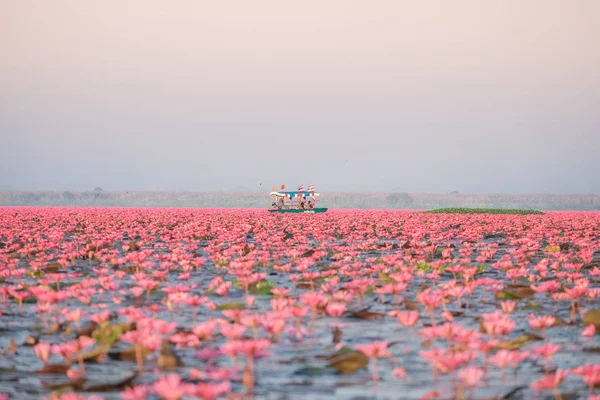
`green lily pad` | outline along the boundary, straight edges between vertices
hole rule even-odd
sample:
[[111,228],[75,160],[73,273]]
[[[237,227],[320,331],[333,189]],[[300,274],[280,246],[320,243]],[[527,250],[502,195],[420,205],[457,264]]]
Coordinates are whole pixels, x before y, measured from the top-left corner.
[[244,303],[238,302],[231,302],[229,303],[225,303],[218,305],[216,309],[219,310],[242,310],[246,308]]
[[[120,351],[109,351],[108,355],[111,359],[132,362],[136,362],[136,351],[135,346],[131,346],[131,347],[124,349]],[[152,352],[142,347],[141,352],[142,358],[144,358]]]
[[511,350],[517,350],[521,348],[526,344],[532,341],[539,341],[544,339],[536,334],[527,333],[522,335],[515,339],[511,341],[499,342],[496,348],[500,349]]
[[379,273],[379,280],[380,282],[385,284],[390,283],[395,283],[395,281],[387,274],[383,272]]
[[543,308],[540,302],[533,301],[529,301],[524,307],[525,310],[535,310]]
[[382,318],[386,315],[383,314],[369,311],[365,309],[363,310],[357,311],[352,313],[351,316],[353,318],[367,320]]
[[366,290],[365,295],[370,296],[374,295],[375,294],[374,289],[375,291],[375,287],[374,286],[370,286],[372,287],[369,287],[367,291]]
[[497,300],[506,300],[525,299],[531,297],[535,294],[535,291],[528,286],[515,285],[506,289],[496,292],[494,296]]
[[107,320],[100,325],[97,328],[93,333],[92,336],[97,342],[99,344],[105,345],[109,347],[118,341],[120,335],[133,329],[132,328],[131,324],[125,323],[111,325]]
[[512,300],[519,299],[519,297],[509,291],[503,290],[495,293],[494,297],[498,300]]
[[327,366],[334,369],[339,373],[344,374],[349,374],[366,367],[368,365],[369,361],[368,357],[362,353],[357,351],[349,351],[336,355],[330,359]]
[[37,371],[35,371],[39,374],[65,374],[66,372],[70,367],[69,365],[63,364],[46,364],[44,367]]
[[560,246],[548,246],[544,248],[545,253],[546,252],[559,252],[561,251]]
[[252,294],[261,295],[272,295],[271,291],[274,287],[274,283],[271,281],[266,280],[268,281],[261,281],[255,284],[253,289],[251,286],[250,290]]
[[159,356],[157,362],[158,366],[161,370],[165,370],[174,368],[179,367],[184,365],[182,361],[173,350],[173,346],[166,340],[163,340],[159,353]]
[[583,321],[585,325],[593,324],[596,328],[596,329],[600,329],[600,309],[594,309],[587,311],[583,316]]

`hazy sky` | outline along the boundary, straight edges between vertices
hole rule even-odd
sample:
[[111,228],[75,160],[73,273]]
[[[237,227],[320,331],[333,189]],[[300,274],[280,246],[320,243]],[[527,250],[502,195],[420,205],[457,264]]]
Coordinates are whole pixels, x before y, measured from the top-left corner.
[[224,190],[269,190],[272,185],[316,184],[319,191],[390,190],[413,192],[600,193],[600,0],[437,0],[343,1],[109,0],[0,0],[0,185],[36,189],[81,189],[99,186],[105,189]]

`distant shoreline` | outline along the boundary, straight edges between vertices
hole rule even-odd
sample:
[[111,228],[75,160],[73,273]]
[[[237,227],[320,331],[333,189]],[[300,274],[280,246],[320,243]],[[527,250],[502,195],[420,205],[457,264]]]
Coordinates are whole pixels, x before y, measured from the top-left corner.
[[[591,211],[600,210],[600,194],[571,194],[567,195],[551,194],[435,194],[393,192],[389,193],[323,192],[318,204],[334,209],[391,209],[422,210],[453,207],[530,209],[545,210],[586,210]],[[179,192],[157,191],[106,191],[98,189],[81,191],[54,191],[0,190],[0,206],[86,206],[109,207],[153,207],[234,208],[267,208],[271,202],[267,192]]]

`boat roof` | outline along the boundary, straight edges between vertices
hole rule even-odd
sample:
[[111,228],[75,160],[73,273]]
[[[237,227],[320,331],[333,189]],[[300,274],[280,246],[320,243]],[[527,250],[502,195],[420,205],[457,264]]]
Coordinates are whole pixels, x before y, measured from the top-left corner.
[[288,197],[293,197],[312,196],[319,196],[319,193],[314,192],[298,191],[274,191],[270,193],[271,196]]

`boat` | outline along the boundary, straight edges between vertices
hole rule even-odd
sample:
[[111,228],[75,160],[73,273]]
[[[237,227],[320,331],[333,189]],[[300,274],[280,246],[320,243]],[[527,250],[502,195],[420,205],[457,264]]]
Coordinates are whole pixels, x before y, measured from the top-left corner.
[[316,208],[312,209],[273,209],[267,210],[271,213],[279,213],[283,214],[286,213],[305,213],[309,214],[322,213],[326,212],[329,208]]
[[[285,185],[281,185],[281,189],[277,191],[275,186],[269,196],[273,196],[275,200],[268,211],[271,213],[294,213],[292,214],[301,213],[313,214],[326,212],[329,208],[320,207],[316,207],[316,197],[320,196],[320,194],[314,191],[314,185],[309,185],[307,191],[304,190],[304,185],[300,185],[296,191],[285,191]],[[312,207],[301,208],[299,206],[302,200],[307,200],[312,203]],[[294,200],[297,200],[297,204],[294,206]]]

